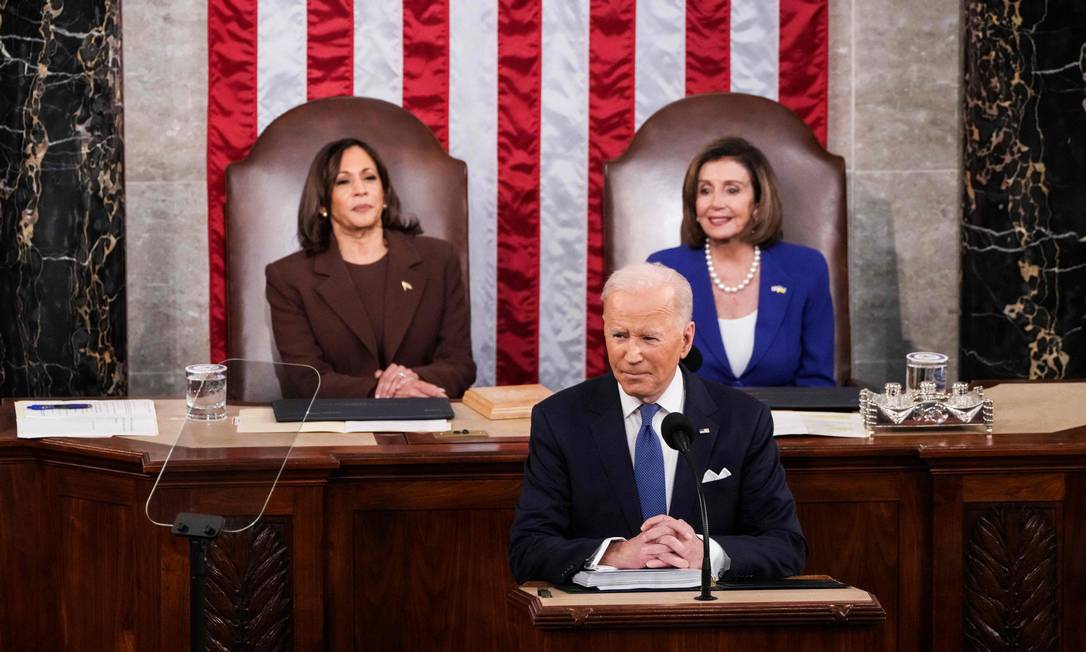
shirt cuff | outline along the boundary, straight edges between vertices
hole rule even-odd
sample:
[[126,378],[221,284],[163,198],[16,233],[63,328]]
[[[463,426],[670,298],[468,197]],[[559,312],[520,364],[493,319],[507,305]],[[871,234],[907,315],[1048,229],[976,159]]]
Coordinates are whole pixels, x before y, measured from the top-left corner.
[[714,538],[709,538],[710,548],[710,558],[711,574],[714,579],[719,579],[722,574],[730,570],[731,560],[720,544]]
[[594,570],[598,568],[600,560],[605,553],[610,544],[615,541],[625,541],[626,539],[622,537],[610,537],[612,538],[605,539],[593,554],[593,555],[586,559],[583,568],[589,570]]

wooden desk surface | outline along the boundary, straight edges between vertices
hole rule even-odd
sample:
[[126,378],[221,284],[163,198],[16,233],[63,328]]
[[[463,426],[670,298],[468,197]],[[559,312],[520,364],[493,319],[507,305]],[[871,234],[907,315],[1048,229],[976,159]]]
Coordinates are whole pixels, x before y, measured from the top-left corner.
[[[480,462],[522,461],[527,453],[529,419],[490,421],[457,402],[453,430],[467,429],[476,434],[458,435],[427,433],[388,434],[355,433],[343,435],[329,433],[271,434],[232,434],[232,421],[190,428],[184,444],[175,451],[172,464],[205,466],[210,463],[258,464],[282,459],[283,449],[294,442],[290,468],[334,468],[345,464],[419,463],[426,464],[462,463],[467,458]],[[960,457],[1007,457],[1041,455],[1083,455],[1086,451],[1086,382],[1057,383],[1000,385],[987,391],[996,403],[996,427],[993,436],[971,429],[934,429],[918,431],[879,431],[874,437],[859,439],[806,436],[778,436],[777,442],[783,458],[867,457],[947,458]],[[139,463],[145,473],[157,471],[184,421],[181,399],[156,399],[160,428],[159,438],[120,437],[96,439],[49,438],[42,440],[17,440],[12,398],[0,401],[0,447],[25,446],[95,456],[120,462]],[[202,442],[195,435],[202,428],[210,431]],[[230,408],[230,415],[235,416],[238,408]]]

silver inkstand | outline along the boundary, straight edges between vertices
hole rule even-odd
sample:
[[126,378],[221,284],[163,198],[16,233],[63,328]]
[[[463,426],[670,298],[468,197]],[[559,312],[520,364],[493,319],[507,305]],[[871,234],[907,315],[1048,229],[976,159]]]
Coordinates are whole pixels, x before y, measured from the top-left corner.
[[[937,381],[945,378],[946,355],[925,353],[920,360],[914,360],[917,354],[907,356],[907,380],[917,383],[912,387],[906,386],[905,392],[899,383],[886,383],[881,394],[862,388],[859,395],[860,411],[868,436],[873,436],[876,429],[894,429],[970,427],[983,428],[989,438],[992,434],[994,414],[992,401],[984,396],[981,386],[970,388],[966,382],[953,382],[948,393]],[[924,367],[915,369],[917,362],[923,362]]]

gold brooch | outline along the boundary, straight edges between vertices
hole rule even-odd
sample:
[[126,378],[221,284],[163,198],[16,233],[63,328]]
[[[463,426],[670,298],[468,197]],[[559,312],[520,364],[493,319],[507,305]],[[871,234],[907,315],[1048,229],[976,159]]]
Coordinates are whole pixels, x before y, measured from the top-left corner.
[[770,288],[772,292],[780,294],[784,294],[788,291],[784,286],[778,285],[774,285]]
[[401,281],[401,286],[404,292],[409,291],[413,289],[413,286],[408,282],[404,280]]

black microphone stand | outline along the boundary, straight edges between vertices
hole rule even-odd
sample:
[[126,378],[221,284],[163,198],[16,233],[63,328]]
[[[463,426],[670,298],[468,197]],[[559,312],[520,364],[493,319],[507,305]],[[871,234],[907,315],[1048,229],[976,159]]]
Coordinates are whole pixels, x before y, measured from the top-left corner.
[[690,474],[694,479],[694,484],[697,488],[697,505],[702,515],[702,593],[693,600],[716,600],[717,598],[709,588],[712,584],[712,574],[710,568],[712,561],[709,557],[709,511],[705,509],[705,495],[702,491],[702,482],[697,482],[697,471],[694,467],[694,462],[691,458],[689,450],[679,452],[690,468]]
[[673,413],[666,416],[662,425],[662,435],[668,446],[678,451],[687,464],[694,482],[697,495],[703,533],[702,537],[703,549],[703,556],[701,582],[701,593],[695,599],[701,601],[710,601],[718,599],[711,592],[711,577],[710,534],[706,503],[697,471],[690,454],[690,448],[696,432],[693,426],[685,415],[678,413]]

